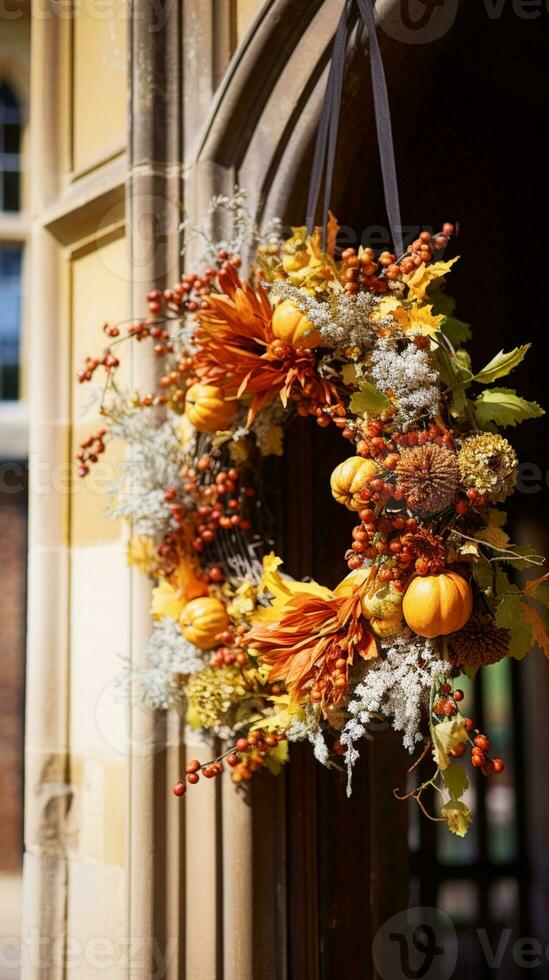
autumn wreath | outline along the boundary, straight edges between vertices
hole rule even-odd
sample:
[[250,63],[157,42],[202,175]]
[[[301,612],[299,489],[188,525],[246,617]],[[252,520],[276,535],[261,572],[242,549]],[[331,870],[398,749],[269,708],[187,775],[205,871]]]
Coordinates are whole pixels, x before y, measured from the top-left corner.
[[[546,648],[543,606],[549,597],[546,577],[529,579],[522,591],[508,573],[542,561],[529,547],[510,544],[501,505],[513,491],[518,472],[515,451],[499,429],[542,414],[540,407],[497,383],[522,361],[529,346],[498,354],[480,371],[475,370],[464,346],[471,330],[456,318],[444,282],[456,258],[442,259],[455,229],[447,223],[437,235],[424,230],[401,257],[367,248],[337,250],[338,224],[331,218],[325,250],[320,235],[299,227],[284,239],[275,223],[261,238],[248,213],[245,195],[217,199],[213,206],[232,216],[232,236],[209,246],[203,271],[184,274],[172,288],[148,293],[148,317],[127,327],[104,326],[109,343],[101,357],[87,359],[78,376],[83,383],[105,371],[101,408],[105,428],[83,441],[78,453],[79,474],[85,476],[110,439],[121,439],[130,447],[110,512],[131,524],[128,559],[153,580],[149,668],[128,674],[148,704],[159,709],[176,709],[212,743],[212,760],[203,766],[193,759],[173,792],[182,797],[188,784],[217,775],[227,763],[237,784],[265,766],[276,772],[288,758],[288,742],[309,740],[322,764],[347,768],[350,783],[359,743],[381,717],[394,725],[410,753],[433,754],[433,776],[411,791],[421,806],[426,785],[440,789],[436,819],[446,820],[451,831],[463,836],[470,822],[464,756],[487,777],[501,772],[505,763],[492,753],[489,740],[461,710],[460,672],[470,676],[507,656],[522,658],[535,639]],[[262,518],[262,459],[284,452],[284,432],[296,416],[313,416],[320,427],[337,426],[346,452],[330,478],[334,500],[357,515],[340,583],[333,591],[313,581],[295,581],[281,571],[281,560],[272,553]],[[162,367],[156,391],[123,393],[117,382],[118,344],[127,337],[149,344]],[[240,248],[255,235],[257,248],[247,276],[241,279]]]

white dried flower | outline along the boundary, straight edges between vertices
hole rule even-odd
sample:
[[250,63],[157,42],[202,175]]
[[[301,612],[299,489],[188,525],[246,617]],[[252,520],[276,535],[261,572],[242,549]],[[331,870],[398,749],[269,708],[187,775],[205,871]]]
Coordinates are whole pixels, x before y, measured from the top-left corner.
[[350,794],[352,765],[359,754],[353,744],[364,735],[368,724],[380,714],[391,720],[393,729],[402,733],[403,745],[412,753],[424,736],[421,728],[422,710],[428,702],[432,686],[440,677],[448,675],[452,665],[442,659],[434,641],[420,638],[405,628],[391,640],[391,645],[383,648],[381,657],[369,665],[364,676],[353,692],[353,699],[347,708],[350,716],[340,737],[341,743],[347,747],[348,783],[348,794]]
[[380,298],[371,293],[363,292],[350,296],[342,292],[332,294],[329,300],[320,300],[285,281],[277,281],[271,285],[271,291],[279,298],[291,301],[310,321],[319,332],[326,347],[334,348],[334,353],[343,355],[346,348],[353,345],[365,351],[371,349],[380,327],[386,324],[395,325],[391,317],[379,318],[374,321],[373,316],[380,302]]
[[165,421],[160,421],[153,412],[119,410],[109,427],[111,435],[124,441],[131,448],[128,457],[121,465],[124,477],[110,489],[115,497],[107,515],[132,521],[135,533],[156,539],[162,536],[170,526],[170,516],[165,503],[164,492],[167,487],[175,487],[181,500],[185,498],[181,470],[186,450],[181,443],[176,430],[179,423],[179,417],[170,411]]
[[376,387],[383,391],[391,388],[397,401],[396,424],[405,427],[414,423],[419,416],[435,417],[440,412],[440,379],[431,362],[429,352],[418,348],[415,344],[410,343],[401,351],[397,350],[394,343],[386,339],[378,341],[371,355],[370,372]]
[[211,198],[205,217],[199,224],[195,225],[186,216],[180,225],[180,230],[185,233],[185,243],[184,254],[189,245],[197,240],[203,241],[203,249],[199,258],[200,264],[216,266],[219,260],[218,253],[223,249],[231,255],[242,254],[246,251],[252,253],[261,245],[280,244],[282,228],[280,219],[274,217],[261,229],[248,204],[248,193],[237,185],[232,195],[221,194]]

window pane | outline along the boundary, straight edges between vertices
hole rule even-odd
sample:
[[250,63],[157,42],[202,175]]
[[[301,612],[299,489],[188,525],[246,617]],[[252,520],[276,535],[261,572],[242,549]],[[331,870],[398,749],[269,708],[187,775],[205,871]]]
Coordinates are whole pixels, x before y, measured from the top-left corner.
[[20,247],[3,245],[0,249],[0,400],[16,400],[19,394],[19,368],[21,263],[22,251]]
[[4,144],[3,149],[5,153],[12,154],[19,154],[20,142],[20,128],[19,124],[7,123],[4,128]]
[[0,84],[0,210],[7,211],[16,211],[20,209],[20,172],[21,168],[20,159],[21,113],[13,91],[5,84]]

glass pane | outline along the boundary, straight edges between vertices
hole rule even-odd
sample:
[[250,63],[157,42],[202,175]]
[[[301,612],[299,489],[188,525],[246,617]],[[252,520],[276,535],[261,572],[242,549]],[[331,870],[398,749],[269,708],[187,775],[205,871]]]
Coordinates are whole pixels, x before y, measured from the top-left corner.
[[465,880],[445,881],[439,888],[437,904],[439,908],[449,916],[456,926],[476,923],[479,915],[479,903],[478,888],[476,882]]
[[20,128],[19,124],[9,123],[4,126],[4,140],[3,151],[9,154],[19,154],[20,142]]
[[0,89],[0,210],[7,211],[16,211],[20,209],[20,159],[21,115],[19,106],[12,90],[5,84],[1,84]]
[[18,377],[19,373],[20,308],[21,290],[21,263],[22,251],[19,246],[0,246],[0,400],[14,400],[18,397],[19,389]]
[[18,211],[20,208],[20,174],[16,171],[6,171],[3,176],[3,196],[2,207],[4,211]]

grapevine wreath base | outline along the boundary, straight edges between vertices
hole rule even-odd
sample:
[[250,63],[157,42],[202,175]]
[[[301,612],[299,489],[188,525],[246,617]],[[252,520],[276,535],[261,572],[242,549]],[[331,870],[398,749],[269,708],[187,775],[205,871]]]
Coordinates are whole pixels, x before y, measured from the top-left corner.
[[[176,709],[215,746],[227,746],[206,765],[190,760],[174,795],[228,767],[234,783],[244,783],[265,766],[276,774],[288,759],[288,742],[308,740],[321,764],[347,769],[349,793],[353,766],[372,722],[388,718],[410,753],[433,758],[433,776],[407,793],[426,811],[422,797],[427,786],[438,789],[436,812],[427,814],[463,837],[471,821],[465,758],[487,777],[497,776],[505,765],[462,707],[459,673],[470,675],[507,657],[522,658],[535,640],[549,654],[545,628],[549,591],[548,576],[529,578],[522,590],[508,575],[543,561],[529,547],[510,544],[502,504],[513,491],[517,474],[516,452],[499,430],[541,415],[541,408],[500,383],[526,356],[528,344],[498,354],[478,372],[465,349],[470,327],[455,318],[444,280],[457,258],[442,258],[455,229],[447,223],[437,235],[424,230],[402,257],[368,248],[337,250],[338,224],[330,218],[326,248],[302,227],[283,240],[275,222],[261,238],[248,213],[243,192],[233,197],[215,199],[208,217],[220,210],[231,217],[232,233],[224,243],[208,244],[203,271],[184,274],[172,288],[148,293],[148,317],[125,327],[104,325],[107,343],[103,356],[87,359],[78,376],[85,383],[105,372],[100,408],[105,427],[85,440],[78,451],[79,474],[85,477],[110,440],[124,440],[129,450],[109,513],[130,523],[129,561],[152,579],[152,631],[147,669],[125,675],[133,691],[137,682],[145,702],[158,709]],[[342,460],[330,477],[333,498],[357,516],[337,588],[288,578],[270,547],[262,509],[261,459],[283,453],[285,427],[296,417],[312,416],[320,427],[336,426],[342,435]],[[126,393],[117,387],[118,345],[127,338],[149,344],[162,369],[156,391]],[[254,239],[255,256],[247,277],[242,279],[240,253]]]

